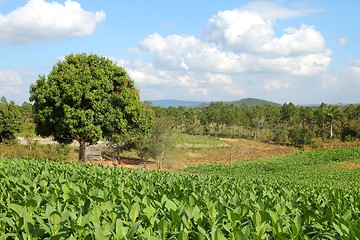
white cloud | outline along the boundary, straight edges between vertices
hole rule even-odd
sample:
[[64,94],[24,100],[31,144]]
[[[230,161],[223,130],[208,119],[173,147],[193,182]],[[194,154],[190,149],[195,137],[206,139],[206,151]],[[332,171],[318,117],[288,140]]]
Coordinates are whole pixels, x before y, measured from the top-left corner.
[[338,44],[341,46],[346,46],[348,43],[347,39],[342,37],[340,39],[339,37]]
[[325,39],[322,36],[313,26],[302,25],[299,29],[291,28],[284,29],[284,34],[278,38],[274,38],[263,46],[261,49],[262,52],[266,52],[274,56],[295,56],[317,54],[322,54],[327,57],[329,55],[326,49]]
[[230,51],[241,52],[252,52],[260,46],[269,41],[270,41],[274,33],[272,29],[272,20],[263,18],[262,16],[253,12],[238,10],[229,10],[227,11],[223,11],[218,13],[210,19],[208,25],[202,33],[202,37],[204,41],[214,43],[218,46]]
[[336,75],[335,74],[333,75],[325,74],[327,75],[324,75],[322,79],[321,78],[322,88],[326,90],[329,89],[333,89],[331,90],[337,89],[341,86],[340,82],[340,78]]
[[21,88],[23,84],[22,80],[21,75],[16,72],[8,70],[0,70],[0,96],[11,96],[17,94],[21,94],[22,92]]
[[8,70],[0,70],[0,84],[2,85],[9,86],[7,85],[16,86],[22,84],[22,80],[20,74],[19,74],[16,72]]
[[24,6],[20,7],[5,15],[0,14],[0,42],[15,43],[28,43],[48,40],[78,37],[92,34],[100,23],[104,21],[105,17],[105,13],[103,11],[91,12],[83,10],[78,2],[70,0],[66,0],[64,4],[53,2],[50,3],[43,0],[29,0]]
[[[346,69],[346,74],[347,78],[346,80],[351,83],[351,81],[357,85],[359,92],[358,97],[360,94],[360,66],[351,66]],[[343,77],[344,79],[344,76]]]
[[[289,9],[270,2],[256,2],[234,10],[221,11],[210,18],[206,26],[199,37],[190,35],[173,35],[162,36],[158,33],[151,34],[139,43],[139,47],[131,51],[152,56],[152,61],[147,63],[136,61],[132,63],[127,63],[125,68],[130,72],[133,78],[140,88],[148,89],[152,87],[153,91],[157,93],[160,89],[164,89],[161,95],[166,98],[177,98],[188,95],[195,96],[197,100],[204,98],[216,100],[226,98],[239,97],[251,94],[258,97],[275,90],[280,94],[286,95],[291,89],[295,91],[302,81],[317,80],[327,73],[331,60],[332,51],[327,48],[325,39],[315,26],[303,24],[296,28],[292,26],[285,28],[280,32],[275,32],[275,23],[284,19],[308,15],[320,10],[318,9]],[[154,96],[150,92],[147,92],[148,96]]]
[[239,9],[244,11],[244,10],[248,11],[255,12],[258,14],[267,18],[274,19],[285,19],[303,16],[310,15],[322,11],[322,9],[316,8],[311,8],[303,7],[299,5],[295,8],[293,9],[289,9],[277,4],[278,3],[266,1],[256,1],[248,4],[241,8]]
[[360,59],[350,59],[349,61],[350,65],[356,65],[360,66]]
[[[226,94],[225,98],[226,97],[229,97],[227,96],[240,98],[243,97],[245,94],[245,89],[244,87],[233,85],[235,86],[226,86],[222,88],[222,90],[221,94]],[[218,101],[217,99],[214,100]]]
[[359,103],[360,87],[360,66],[356,65],[347,67],[346,69],[340,70],[335,72],[331,72],[323,75],[321,79],[321,86],[324,92],[333,100],[335,95],[339,100],[339,102],[350,103]]
[[22,94],[21,88],[20,90],[19,88],[12,86],[5,86],[0,89],[0,96],[10,96],[18,94]]
[[[325,40],[319,31],[313,26],[302,25],[299,29],[291,27],[284,29],[282,35],[276,37],[273,27],[275,16],[267,17],[268,14],[261,15],[261,11],[251,11],[246,8],[219,12],[209,20],[209,24],[203,32],[202,39],[190,36],[171,35],[164,37],[156,33],[150,35],[141,42],[138,50],[150,54],[153,58],[154,67],[165,69],[209,72],[216,73],[237,73],[270,71],[298,75],[310,75],[325,71],[329,66],[331,58],[331,51],[326,48]],[[300,11],[288,11],[275,5],[281,17],[300,15]],[[265,7],[269,7],[269,3],[264,3]],[[258,2],[256,6],[261,6]]]
[[360,79],[360,67],[349,67],[348,70],[348,72],[354,75],[359,77]]
[[263,82],[264,86],[263,86],[266,91],[279,90],[281,87],[281,81],[279,80],[266,80],[264,81]]
[[[166,37],[161,37],[158,33],[154,33],[145,38],[140,44],[139,49],[138,47],[139,52],[143,52],[148,53],[152,55],[154,60],[154,65],[159,68],[170,69],[187,69],[188,65],[184,62],[183,58],[185,53],[191,52],[197,49],[202,48],[200,41],[193,36],[170,35]],[[131,51],[135,51],[134,49]]]
[[232,85],[233,83],[232,78],[228,75],[221,74],[217,74],[207,73],[206,76],[210,84],[215,84]]
[[[154,71],[163,71],[186,72],[200,78],[193,81],[201,81],[212,74],[230,74],[269,73],[298,76],[312,76],[326,72],[331,60],[331,51],[326,48],[325,40],[321,34],[314,26],[302,25],[298,28],[290,27],[284,29],[282,35],[276,36],[274,29],[275,20],[305,15],[315,11],[306,9],[290,10],[268,2],[257,2],[238,9],[222,11],[210,18],[208,25],[202,33],[201,39],[190,35],[169,35],[164,37],[157,33],[152,34],[141,41],[135,52],[139,53],[150,54],[153,59],[151,67]],[[157,74],[156,78],[150,71],[140,77],[140,73],[136,73],[139,79],[148,78],[155,84],[170,82],[168,78],[164,78]]]

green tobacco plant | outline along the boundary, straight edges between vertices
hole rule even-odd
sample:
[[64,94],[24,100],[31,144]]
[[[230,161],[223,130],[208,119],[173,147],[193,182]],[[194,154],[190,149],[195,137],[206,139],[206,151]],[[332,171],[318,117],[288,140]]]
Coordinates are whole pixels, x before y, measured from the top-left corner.
[[348,149],[332,149],[310,152],[304,152],[276,158],[251,160],[229,165],[211,165],[188,169],[193,175],[160,171],[150,171],[85,165],[85,164],[20,159],[0,158],[0,239],[159,239],[357,239],[359,235],[360,223],[359,211],[360,193],[358,182],[360,171],[356,169],[334,169],[330,167],[340,163],[356,163],[360,161],[360,148]]

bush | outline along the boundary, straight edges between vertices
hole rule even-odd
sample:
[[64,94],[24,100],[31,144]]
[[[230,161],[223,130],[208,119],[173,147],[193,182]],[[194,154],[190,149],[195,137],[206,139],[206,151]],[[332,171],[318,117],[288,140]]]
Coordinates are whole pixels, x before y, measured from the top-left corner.
[[[11,143],[13,144],[8,144],[0,143],[0,156],[15,158],[20,158],[18,157],[27,158],[34,158],[46,160],[51,160],[64,161],[68,159],[74,157],[69,153],[73,152],[71,146],[67,145],[59,144],[53,145],[47,144],[49,145],[43,145],[39,144],[35,141],[28,145],[22,145],[15,142]],[[75,157],[74,159],[76,159],[76,155]]]
[[310,145],[314,143],[314,136],[315,136],[314,132],[308,129],[303,128],[299,127],[295,127],[295,128],[289,130],[289,134],[288,136],[291,143],[292,144],[296,146],[302,147],[306,145]]
[[21,130],[21,114],[18,108],[15,104],[14,102],[8,103],[7,103],[5,98],[2,98],[0,104],[0,142],[9,143],[11,144],[16,138],[16,134],[20,132]]

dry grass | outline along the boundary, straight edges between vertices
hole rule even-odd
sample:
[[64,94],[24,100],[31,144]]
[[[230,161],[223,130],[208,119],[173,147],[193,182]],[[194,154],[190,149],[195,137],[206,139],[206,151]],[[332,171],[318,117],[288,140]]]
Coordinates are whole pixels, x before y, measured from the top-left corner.
[[[257,158],[265,158],[294,153],[302,150],[290,146],[239,139],[227,139],[223,138],[219,139],[206,136],[177,135],[174,140],[175,144],[166,154],[166,158],[163,163],[162,169],[170,171],[182,171],[187,167],[208,164],[227,164],[248,159]],[[31,146],[18,144],[12,145],[8,145],[0,144],[0,156],[4,156],[16,158],[20,157],[46,159],[66,161],[78,161],[78,152],[73,148],[66,150],[60,148],[56,145],[46,144],[47,145],[36,144]],[[144,161],[139,160],[134,152],[125,152],[119,161],[108,158],[103,161],[86,161],[90,164],[100,164],[106,166],[118,166],[130,168],[157,169],[157,162],[152,160]],[[360,146],[360,141],[345,143],[338,141],[333,141],[323,144],[322,148],[330,148],[356,146]],[[356,166],[338,166],[341,167],[358,167],[357,163]]]
[[0,156],[4,156],[12,158],[34,158],[48,160],[72,161],[76,161],[78,158],[78,153],[72,148],[68,146],[64,146],[52,144],[40,145],[41,144],[24,145],[15,143],[10,145],[6,144],[0,144]]
[[[268,157],[290,154],[299,151],[297,148],[286,146],[247,140],[227,139],[217,139],[209,142],[207,138],[207,142],[192,144],[193,143],[180,144],[176,145],[173,149],[166,154],[166,158],[161,169],[173,171],[182,171],[187,167],[208,164],[228,164],[234,162],[253,158]],[[156,162],[147,162],[146,165],[148,169],[156,169]],[[201,139],[201,136],[197,137]]]

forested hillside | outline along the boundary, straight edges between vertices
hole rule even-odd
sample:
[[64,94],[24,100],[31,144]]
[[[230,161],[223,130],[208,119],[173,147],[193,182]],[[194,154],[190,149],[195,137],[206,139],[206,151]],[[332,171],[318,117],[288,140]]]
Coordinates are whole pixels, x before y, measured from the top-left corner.
[[[166,107],[181,107],[179,106],[188,107],[208,107],[211,103],[212,102],[191,101],[177,100],[169,99],[166,99],[162,100],[150,100],[152,101],[148,101],[155,106],[168,108]],[[244,98],[244,99],[233,101],[225,101],[220,103],[222,103],[230,105],[243,105],[254,106],[261,105],[259,106],[268,105],[273,105],[280,106],[280,104],[269,101],[264,100],[255,98]]]

